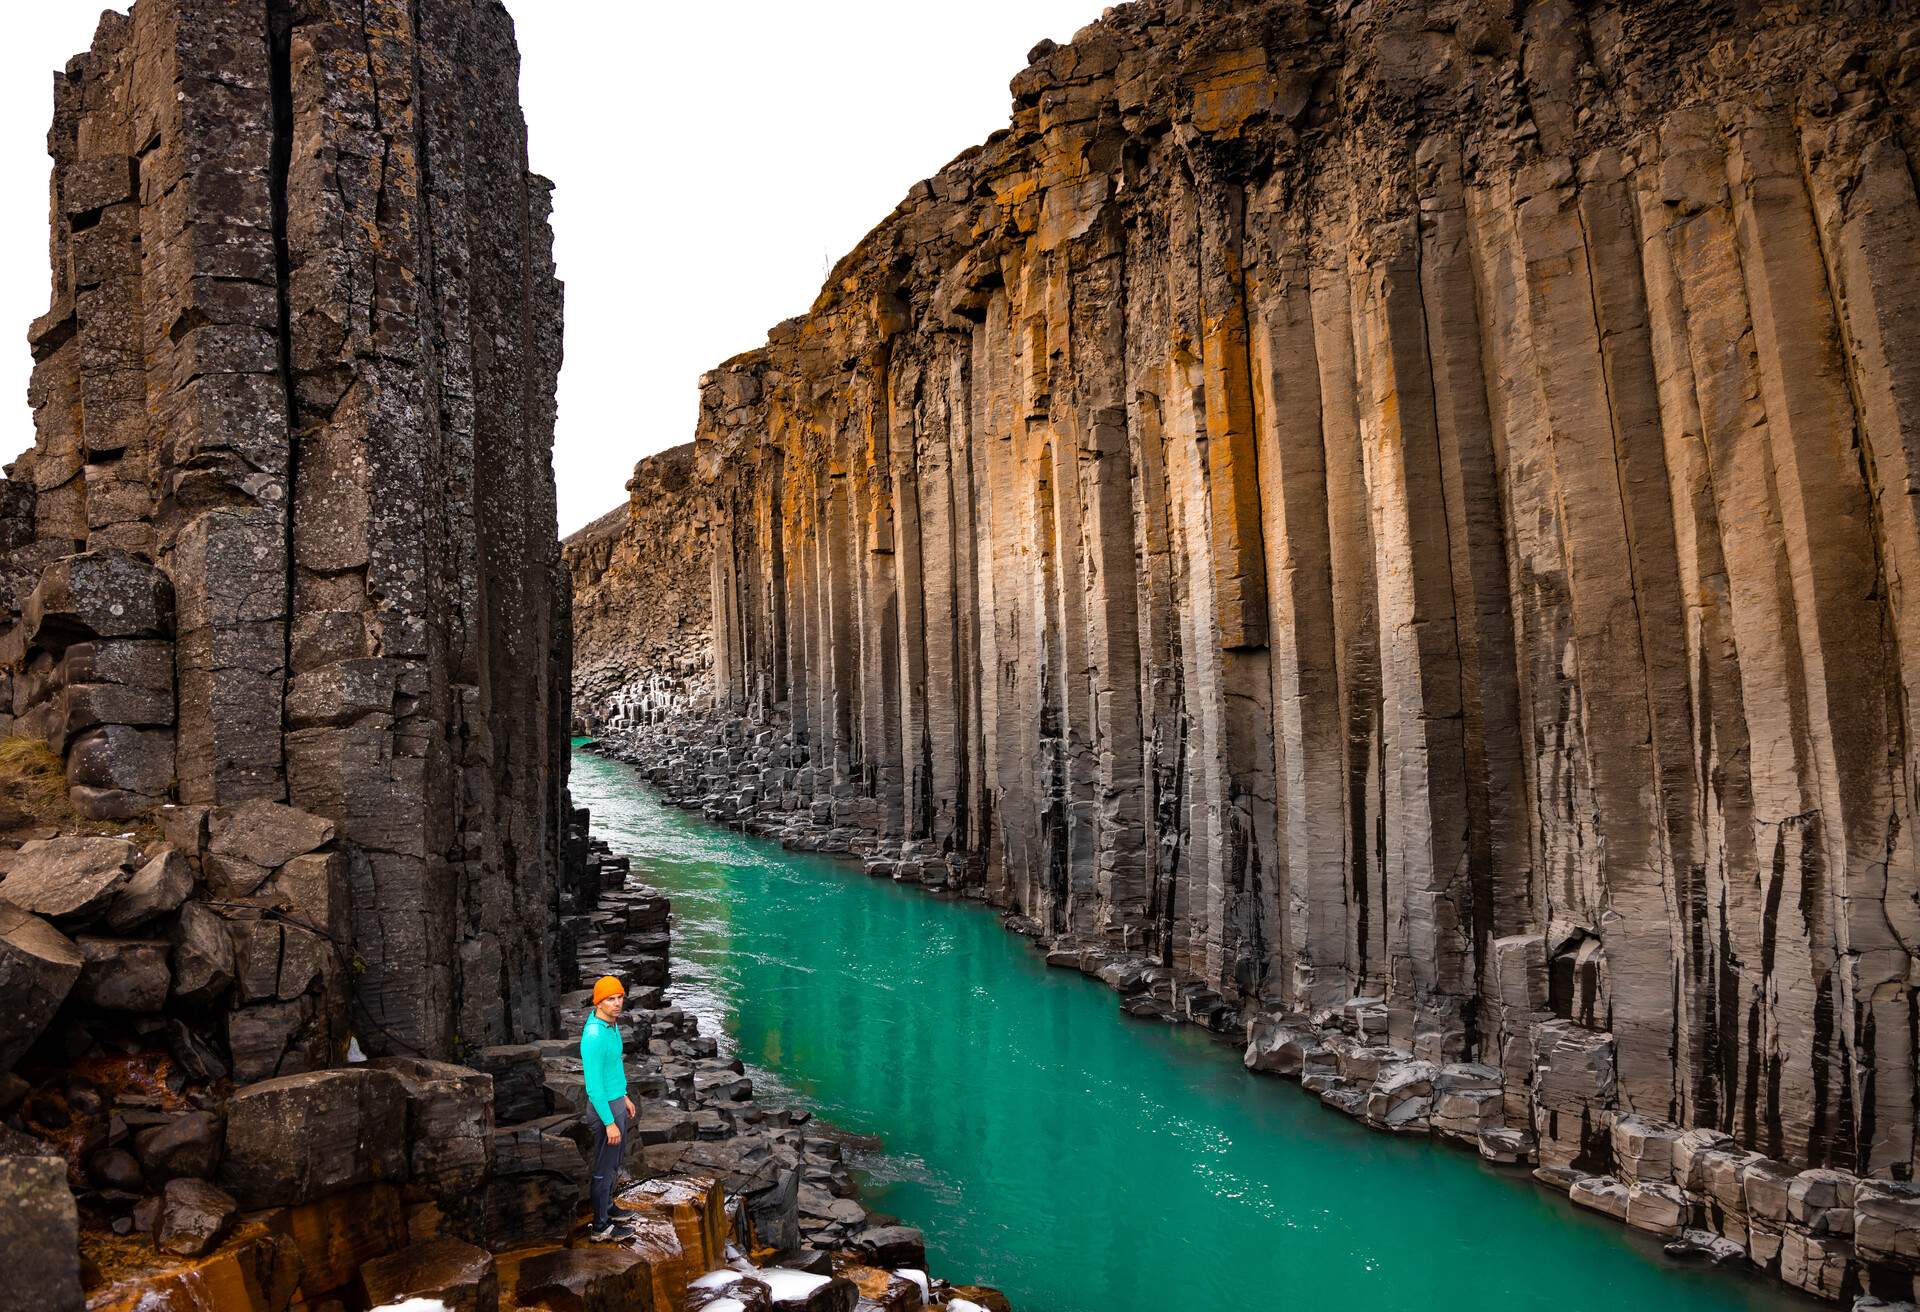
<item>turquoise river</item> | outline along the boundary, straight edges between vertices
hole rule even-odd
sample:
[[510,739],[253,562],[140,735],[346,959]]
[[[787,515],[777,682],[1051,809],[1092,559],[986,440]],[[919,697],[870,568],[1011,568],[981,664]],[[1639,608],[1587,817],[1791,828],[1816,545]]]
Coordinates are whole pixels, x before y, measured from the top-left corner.
[[739,1053],[766,1097],[784,1096],[847,1130],[881,1137],[886,1149],[864,1162],[867,1205],[925,1229],[935,1274],[1002,1287],[1020,1312],[1132,1312],[1224,1308],[1748,1309],[1817,1308],[1754,1277],[1675,1264],[1649,1239],[1579,1210],[1517,1171],[1490,1167],[1455,1147],[1383,1136],[1327,1110],[1292,1083],[1247,1073],[1234,1050],[1191,1030],[1126,1018],[1107,988],[1070,972],[1052,971],[988,909],[863,876],[852,863],[804,855],[709,824],[658,800],[628,767],[576,750],[572,785],[576,804],[592,808],[594,829],[674,901],[673,997]]

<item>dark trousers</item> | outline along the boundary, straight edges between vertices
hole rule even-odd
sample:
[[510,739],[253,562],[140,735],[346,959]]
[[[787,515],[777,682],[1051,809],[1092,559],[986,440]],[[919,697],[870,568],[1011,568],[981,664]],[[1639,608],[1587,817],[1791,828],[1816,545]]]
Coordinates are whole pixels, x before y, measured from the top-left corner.
[[595,1128],[595,1140],[590,1187],[594,1226],[601,1229],[609,1223],[612,1207],[612,1195],[626,1146],[629,1129],[629,1117],[624,1098],[611,1100],[610,1109],[622,1135],[621,1143],[609,1143],[605,1126],[590,1108],[588,1114]]

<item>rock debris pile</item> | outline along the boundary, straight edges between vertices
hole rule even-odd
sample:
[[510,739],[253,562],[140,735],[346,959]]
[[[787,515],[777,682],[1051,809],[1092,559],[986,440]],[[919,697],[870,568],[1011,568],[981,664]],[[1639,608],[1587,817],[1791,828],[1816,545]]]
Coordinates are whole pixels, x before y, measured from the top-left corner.
[[926,179],[833,272],[812,309],[704,378],[692,513],[710,520],[715,711],[615,725],[615,736],[668,792],[720,819],[1009,908],[1060,957],[1127,988],[1130,1008],[1313,1051],[1298,1067],[1329,1101],[1387,1128],[1452,1135],[1570,1189],[1578,1201],[1758,1265],[1813,1293],[1911,1298],[1920,1255],[1913,947],[1920,943],[1914,609],[1904,595],[1920,540],[1910,485],[1920,379],[1920,206],[1915,195],[1920,29],[1903,6],[1643,5],[1141,0],[1034,54],[1013,83],[1012,125]]

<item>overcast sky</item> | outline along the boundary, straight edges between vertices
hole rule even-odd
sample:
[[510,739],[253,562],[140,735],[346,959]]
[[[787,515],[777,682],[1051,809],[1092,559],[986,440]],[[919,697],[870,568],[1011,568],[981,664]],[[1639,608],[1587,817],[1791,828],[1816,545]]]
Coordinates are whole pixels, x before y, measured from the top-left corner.
[[[828,270],[922,178],[1008,121],[1008,83],[1040,38],[1062,40],[1099,15],[1102,0],[985,0],[927,5],[916,0],[758,0],[683,4],[622,0],[506,0],[518,23],[532,166],[556,181],[557,260],[567,289],[566,350],[556,451],[561,532],[569,533],[624,499],[623,486],[639,456],[692,439],[700,372],[762,342],[772,324],[807,309]],[[0,48],[0,172],[10,183],[0,194],[0,318],[1,460],[32,445],[25,327],[47,308],[45,145],[53,71],[90,44],[99,0],[39,0],[8,5],[7,40]]]

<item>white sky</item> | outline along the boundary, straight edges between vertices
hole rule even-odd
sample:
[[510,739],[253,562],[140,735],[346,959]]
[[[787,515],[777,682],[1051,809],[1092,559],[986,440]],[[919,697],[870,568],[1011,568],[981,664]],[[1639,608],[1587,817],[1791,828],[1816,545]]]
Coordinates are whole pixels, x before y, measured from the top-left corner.
[[[829,267],[900,201],[911,185],[1008,121],[1010,80],[1041,37],[1062,41],[1098,16],[1104,0],[742,0],[684,4],[666,0],[507,0],[518,25],[532,167],[555,180],[557,259],[567,292],[566,350],[556,451],[560,530],[568,534],[624,499],[624,484],[638,457],[692,439],[700,372],[762,342],[771,325],[808,308]],[[99,0],[14,2],[0,60],[0,240],[0,397],[0,460],[32,445],[25,327],[47,308],[45,131],[51,114],[51,73],[90,44]]]

